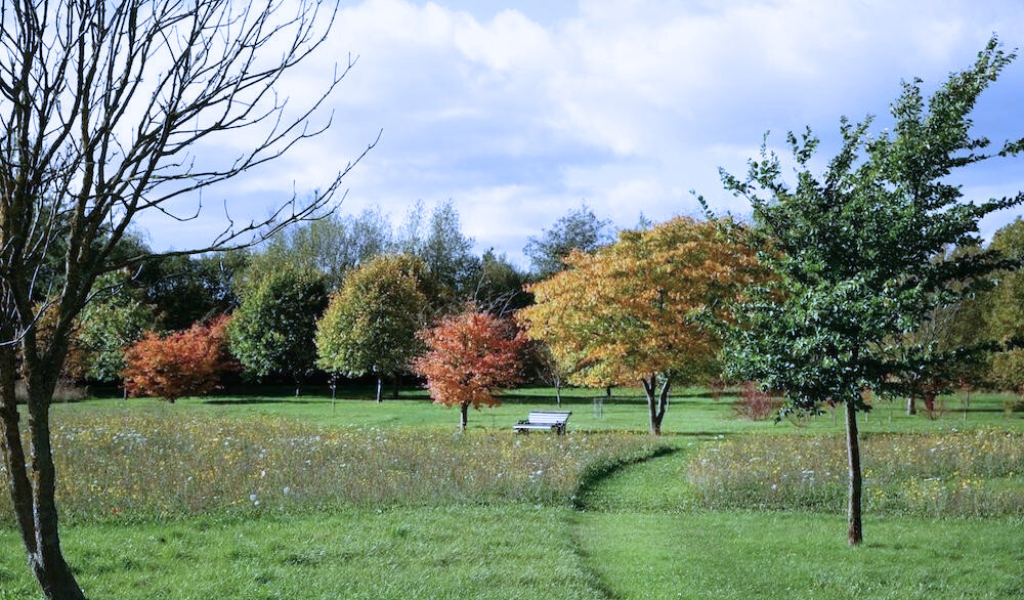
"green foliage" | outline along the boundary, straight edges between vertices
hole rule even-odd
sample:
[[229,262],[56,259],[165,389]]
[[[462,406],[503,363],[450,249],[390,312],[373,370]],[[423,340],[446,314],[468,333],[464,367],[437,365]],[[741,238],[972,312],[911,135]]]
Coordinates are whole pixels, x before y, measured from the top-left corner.
[[474,299],[477,305],[490,312],[499,316],[509,314],[532,303],[533,296],[522,289],[528,278],[516,266],[509,262],[504,254],[498,255],[494,253],[493,249],[489,249],[482,255],[479,276],[474,293]]
[[352,377],[372,374],[378,377],[395,376],[407,371],[410,360],[424,350],[416,334],[425,324],[428,297],[421,290],[421,281],[425,268],[420,259],[403,255],[384,255],[373,260],[346,275],[341,290],[332,296],[326,311],[317,324],[316,343],[318,355],[317,364],[326,371]]
[[399,232],[397,247],[401,252],[421,257],[426,265],[431,287],[435,295],[429,299],[435,310],[445,313],[455,311],[465,302],[473,298],[479,276],[481,265],[480,258],[471,253],[475,241],[463,234],[459,214],[449,200],[435,207],[429,221],[425,223],[425,208],[422,202],[418,202],[408,215]]
[[[795,188],[784,183],[780,158],[763,149],[761,161],[751,161],[746,180],[722,173],[726,188],[749,199],[764,234],[773,241],[775,252],[766,257],[779,278],[774,290],[761,290],[746,306],[730,352],[736,376],[761,381],[767,388],[784,390],[794,407],[813,410],[822,401],[849,402],[858,410],[866,409],[860,394],[865,387],[883,392],[907,391],[916,384],[913,375],[942,362],[923,348],[904,348],[905,337],[921,327],[936,309],[953,304],[974,292],[973,284],[1007,263],[994,251],[944,254],[945,248],[978,245],[977,220],[991,212],[1020,204],[1024,195],[976,203],[961,203],[961,188],[949,179],[952,171],[993,158],[987,139],[970,137],[970,114],[980,94],[1015,56],[1002,52],[993,38],[971,69],[954,75],[925,102],[917,80],[905,84],[902,96],[892,105],[893,131],[869,135],[870,118],[857,126],[842,120],[842,146],[819,179],[809,169],[819,141],[809,131],[799,138],[790,133],[788,140],[798,172]],[[998,154],[1005,154],[1015,147],[1009,142]]]
[[90,303],[85,306],[79,318],[81,325],[77,338],[78,349],[84,353],[84,376],[91,381],[110,382],[119,380],[125,367],[124,353],[126,349],[140,339],[144,331],[153,328],[155,318],[151,307],[143,301],[139,289],[128,286],[127,275],[120,273],[111,273],[99,278],[95,286],[98,293]]
[[268,274],[261,280],[245,290],[245,295],[228,328],[231,352],[235,355],[248,373],[258,378],[273,376],[286,376],[299,383],[315,371],[316,356],[315,335],[317,322],[327,305],[327,290],[324,276],[309,269],[283,269]]
[[145,302],[153,306],[157,316],[159,329],[166,331],[177,331],[186,329],[194,323],[234,310],[240,302],[233,286],[236,278],[244,271],[250,259],[248,250],[226,252],[216,252],[201,256],[177,256],[163,257],[145,264],[132,285],[143,290]]
[[300,266],[316,268],[325,274],[329,288],[339,287],[348,271],[392,250],[393,244],[391,223],[378,207],[364,210],[358,215],[340,215],[336,213],[279,232],[253,259],[240,281],[259,281],[265,274],[279,269]]
[[[1024,350],[1019,347],[1024,341],[1024,271],[998,273],[996,287],[987,297],[989,301],[988,329],[993,337],[1002,342],[1008,343],[1011,347],[997,354],[993,359],[991,375],[992,383],[1002,389],[1024,392]],[[995,233],[991,246],[1005,255],[1016,260],[1024,260],[1024,219],[1018,218]]]
[[551,229],[543,231],[540,237],[530,237],[523,253],[531,259],[533,276],[538,279],[543,279],[567,268],[564,259],[574,250],[591,253],[614,240],[610,232],[611,221],[599,219],[590,207],[583,203],[579,209],[572,209],[564,216],[555,222]]

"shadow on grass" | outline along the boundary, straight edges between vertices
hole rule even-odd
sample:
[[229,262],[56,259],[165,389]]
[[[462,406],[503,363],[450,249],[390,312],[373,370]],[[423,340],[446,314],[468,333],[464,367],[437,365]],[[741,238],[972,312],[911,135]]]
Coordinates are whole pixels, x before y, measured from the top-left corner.
[[219,398],[204,400],[201,404],[216,406],[266,405],[277,404],[286,404],[305,405],[329,403],[330,399],[325,400],[319,399],[315,400],[309,399],[305,399],[301,398]]

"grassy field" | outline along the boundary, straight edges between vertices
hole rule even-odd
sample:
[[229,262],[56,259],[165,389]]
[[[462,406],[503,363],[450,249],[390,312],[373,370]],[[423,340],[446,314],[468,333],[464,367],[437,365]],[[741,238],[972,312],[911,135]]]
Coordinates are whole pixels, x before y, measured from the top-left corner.
[[[716,403],[696,390],[685,391],[670,407],[662,442],[648,438],[642,398],[621,390],[595,408],[593,391],[569,391],[562,407],[573,411],[569,436],[512,436],[510,426],[533,409],[555,409],[552,391],[539,388],[507,396],[502,407],[471,412],[469,432],[457,435],[458,412],[430,405],[418,390],[378,405],[361,394],[333,403],[325,396],[188,399],[170,406],[151,400],[93,400],[54,407],[65,473],[65,551],[86,591],[95,598],[545,598],[1018,598],[1024,595],[1024,521],[1020,517],[928,518],[913,514],[867,515],[864,548],[846,548],[844,516],[834,511],[707,509],[690,484],[692,460],[713,447],[759,440],[812,444],[842,431],[828,414],[797,424],[737,420],[728,398]],[[950,410],[939,418],[910,417],[884,403],[862,423],[866,440],[895,433],[900,441],[977,431],[1024,432],[1024,418],[1003,413],[1004,396],[976,396],[965,414],[957,398],[946,399]],[[13,526],[8,519],[0,527],[0,599],[38,598]]]

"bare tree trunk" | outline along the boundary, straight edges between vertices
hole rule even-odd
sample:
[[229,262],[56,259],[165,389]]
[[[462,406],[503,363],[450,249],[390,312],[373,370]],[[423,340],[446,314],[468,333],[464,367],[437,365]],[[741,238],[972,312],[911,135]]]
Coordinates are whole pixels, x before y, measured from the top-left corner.
[[562,402],[561,391],[562,387],[561,382],[557,382],[555,388],[556,386],[556,402],[558,407],[561,407]]
[[906,413],[909,417],[917,414],[916,402],[916,398],[912,395],[907,397]]
[[465,431],[467,427],[468,419],[468,415],[469,403],[465,402],[460,405],[461,417],[460,430]]
[[859,437],[855,404],[850,401],[845,402],[846,410],[846,422],[849,475],[848,514],[848,544],[855,547],[863,542],[862,510],[862,479],[860,455]]
[[382,398],[383,376],[378,374],[377,380],[376,403],[382,403]]

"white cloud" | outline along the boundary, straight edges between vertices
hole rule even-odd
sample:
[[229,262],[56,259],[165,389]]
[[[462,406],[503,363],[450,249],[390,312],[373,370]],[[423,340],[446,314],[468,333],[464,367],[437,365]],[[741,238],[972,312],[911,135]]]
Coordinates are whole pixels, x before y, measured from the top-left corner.
[[[348,179],[347,211],[378,203],[398,220],[412,201],[454,199],[468,231],[483,248],[494,245],[516,257],[527,240],[582,201],[623,225],[634,225],[640,212],[656,220],[697,210],[689,189],[705,194],[715,207],[743,214],[744,204],[721,191],[717,166],[742,175],[747,158],[756,156],[763,132],[770,129],[777,145],[785,131],[811,125],[822,137],[825,152],[836,135],[839,115],[884,114],[903,80],[922,75],[931,87],[951,71],[966,67],[994,30],[1012,47],[1024,38],[1024,9],[1011,2],[844,0],[826,3],[819,0],[580,0],[576,13],[539,20],[541,2],[519,11],[516,3],[459,3],[368,0],[342,9],[325,52],[290,80],[291,95],[301,100],[318,90],[335,62],[359,55],[358,64],[333,97],[334,123],[329,134],[300,148],[287,160],[237,186],[239,191],[289,190],[343,167],[384,129],[382,141]],[[1024,66],[1017,64],[996,85],[977,122],[999,136],[1024,133],[1024,119],[1018,114]]]

